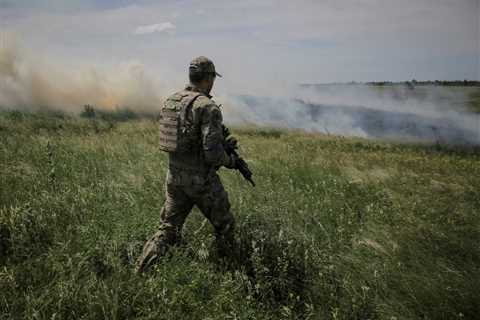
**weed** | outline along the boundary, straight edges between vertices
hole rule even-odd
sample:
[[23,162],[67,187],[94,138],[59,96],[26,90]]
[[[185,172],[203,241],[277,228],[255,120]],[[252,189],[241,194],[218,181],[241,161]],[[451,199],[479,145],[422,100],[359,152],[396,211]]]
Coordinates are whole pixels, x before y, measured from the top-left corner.
[[11,111],[0,114],[0,319],[74,319],[180,319],[402,319],[406,318],[447,319],[474,318],[479,314],[478,297],[480,254],[480,157],[478,150],[440,145],[409,145],[321,135],[275,129],[234,128],[233,133],[240,142],[240,151],[250,165],[258,185],[254,190],[235,172],[220,170],[237,222],[237,250],[231,261],[219,260],[212,249],[212,230],[196,210],[190,215],[184,229],[185,244],[174,248],[148,275],[140,276],[133,274],[133,265],[140,252],[145,238],[155,230],[163,199],[167,156],[158,150],[155,122],[128,113],[103,114],[95,110],[87,118]]

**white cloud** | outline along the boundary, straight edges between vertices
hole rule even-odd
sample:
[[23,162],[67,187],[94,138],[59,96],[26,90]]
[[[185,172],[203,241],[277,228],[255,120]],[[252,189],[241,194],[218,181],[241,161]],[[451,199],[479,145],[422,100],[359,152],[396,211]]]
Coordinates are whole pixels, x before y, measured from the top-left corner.
[[139,35],[149,34],[157,32],[159,33],[164,32],[169,32],[175,29],[176,27],[175,25],[170,22],[163,22],[165,23],[161,23],[149,25],[140,26],[135,29],[134,34]]

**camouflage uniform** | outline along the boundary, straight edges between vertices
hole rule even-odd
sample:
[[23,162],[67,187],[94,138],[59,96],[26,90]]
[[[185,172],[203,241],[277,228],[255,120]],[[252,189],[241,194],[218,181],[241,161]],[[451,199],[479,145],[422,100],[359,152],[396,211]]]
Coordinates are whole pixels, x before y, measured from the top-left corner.
[[137,263],[137,271],[142,272],[146,269],[165,253],[169,246],[178,242],[181,237],[180,233],[185,220],[195,204],[214,227],[218,248],[221,254],[225,254],[233,245],[234,219],[230,211],[230,205],[227,194],[216,171],[222,166],[231,167],[233,160],[225,152],[223,146],[224,139],[222,127],[222,116],[220,108],[211,100],[211,96],[201,93],[199,89],[192,85],[188,85],[184,91],[174,94],[171,98],[179,100],[196,92],[200,93],[193,102],[186,116],[192,125],[191,139],[195,142],[189,152],[179,153],[175,152],[169,153],[169,164],[166,180],[166,199],[160,214],[160,225],[158,230],[147,242]]

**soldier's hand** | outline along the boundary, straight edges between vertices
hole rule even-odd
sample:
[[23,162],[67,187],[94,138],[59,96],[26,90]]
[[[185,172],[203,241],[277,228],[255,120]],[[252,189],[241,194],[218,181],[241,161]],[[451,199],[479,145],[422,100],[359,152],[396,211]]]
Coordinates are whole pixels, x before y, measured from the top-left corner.
[[225,167],[229,169],[236,169],[238,165],[238,156],[237,156],[234,154],[230,154],[229,157],[230,157],[230,161]]
[[236,138],[234,137],[228,137],[230,138],[226,139],[226,147],[230,150],[235,150],[237,148],[237,144],[238,142]]

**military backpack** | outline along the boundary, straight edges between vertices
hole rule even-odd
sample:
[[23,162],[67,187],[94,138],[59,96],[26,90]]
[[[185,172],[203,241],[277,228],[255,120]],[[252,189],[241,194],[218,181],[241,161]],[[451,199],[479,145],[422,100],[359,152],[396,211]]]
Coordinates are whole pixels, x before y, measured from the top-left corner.
[[195,148],[198,143],[196,140],[196,135],[194,131],[194,127],[191,110],[193,103],[201,94],[201,93],[184,90],[174,94],[165,101],[160,112],[159,127],[160,149],[166,152],[173,153],[183,153],[190,152]]

